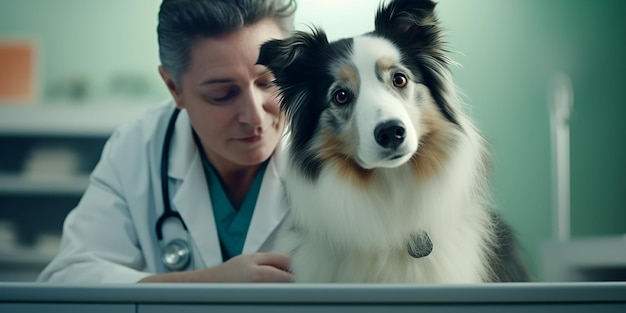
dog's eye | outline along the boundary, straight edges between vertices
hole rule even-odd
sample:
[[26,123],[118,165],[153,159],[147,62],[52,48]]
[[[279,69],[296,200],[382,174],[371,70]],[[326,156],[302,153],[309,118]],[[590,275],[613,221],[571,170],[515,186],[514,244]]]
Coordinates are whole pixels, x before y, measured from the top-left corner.
[[341,105],[345,104],[349,102],[351,97],[349,93],[349,92],[346,91],[342,89],[336,90],[333,96],[333,101],[337,104]]
[[405,74],[401,73],[396,73],[393,78],[393,84],[396,88],[397,87],[401,88],[406,86],[408,82],[408,79]]

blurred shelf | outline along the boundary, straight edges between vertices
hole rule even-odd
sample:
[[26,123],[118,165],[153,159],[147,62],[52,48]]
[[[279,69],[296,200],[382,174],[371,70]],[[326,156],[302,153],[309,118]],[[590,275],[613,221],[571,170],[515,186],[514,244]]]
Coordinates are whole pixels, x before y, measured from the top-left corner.
[[0,248],[0,281],[5,282],[34,282],[37,278],[39,274],[54,257],[56,255],[56,251],[43,251],[30,247],[23,247],[13,247],[9,248],[5,247]]
[[0,135],[19,135],[56,136],[87,137],[92,136],[108,136],[120,125],[137,117],[151,107],[137,104],[125,106],[99,104],[101,105],[25,106],[0,106]]
[[43,251],[28,247],[14,247],[10,248],[0,248],[0,267],[16,266],[23,267],[34,267],[36,268],[43,267],[49,263],[53,259],[57,252],[56,251]]
[[[0,105],[0,142],[3,147],[0,154],[0,217],[15,228],[15,235],[18,239],[13,243],[0,235],[0,281],[34,281],[42,269],[52,260],[58,247],[58,240],[46,243],[41,241],[41,236],[47,234],[61,234],[63,221],[69,210],[74,207],[89,185],[89,174],[99,159],[103,147],[107,139],[119,126],[140,116],[152,107],[141,103],[93,104],[53,104],[47,103],[43,105]],[[0,225],[0,231],[7,231],[8,227]]]
[[86,189],[89,183],[89,175],[85,174],[81,175],[69,176],[39,177],[35,176],[31,177],[27,175],[17,174],[0,174],[0,195],[40,195],[44,194],[67,195],[81,195]]
[[542,247],[542,276],[544,281],[551,282],[599,281],[626,281],[626,235],[619,236],[594,237],[590,238],[575,238],[565,241],[555,241],[545,242]]

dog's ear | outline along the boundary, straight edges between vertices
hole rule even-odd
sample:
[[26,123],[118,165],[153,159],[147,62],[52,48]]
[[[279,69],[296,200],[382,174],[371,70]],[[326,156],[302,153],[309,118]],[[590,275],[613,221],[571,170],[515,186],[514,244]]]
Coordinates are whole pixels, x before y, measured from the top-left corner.
[[297,82],[299,77],[303,76],[303,70],[310,68],[314,68],[317,55],[316,51],[329,45],[326,35],[323,31],[314,29],[312,33],[297,32],[291,37],[281,40],[271,40],[262,44],[257,64],[267,66],[277,79],[277,83],[284,82]]
[[437,48],[440,43],[438,36],[439,34],[437,18],[434,11],[436,4],[430,0],[394,0],[387,5],[379,8],[375,21],[375,34],[388,38],[401,45],[416,48],[419,46],[422,49]]
[[302,50],[302,46],[297,43],[294,38],[289,38],[282,40],[276,39],[268,41],[262,44],[257,62],[257,64],[264,65],[277,77],[282,76],[286,68],[293,64]]
[[288,114],[297,109],[291,106],[299,106],[300,104],[290,100],[298,98],[299,94],[309,89],[314,72],[319,71],[319,59],[321,52],[328,48],[329,44],[326,34],[322,31],[317,29],[313,29],[312,33],[300,32],[295,32],[293,36],[282,40],[271,40],[264,43],[261,47],[257,64],[266,66],[273,74],[275,78],[274,83],[278,86],[283,97],[283,101],[281,101],[281,109],[285,110]]

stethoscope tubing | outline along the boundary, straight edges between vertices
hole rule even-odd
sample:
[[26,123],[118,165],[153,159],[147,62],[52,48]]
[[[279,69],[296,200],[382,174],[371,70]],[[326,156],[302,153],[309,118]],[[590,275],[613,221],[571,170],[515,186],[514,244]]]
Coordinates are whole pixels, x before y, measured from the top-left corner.
[[[170,146],[177,118],[181,110],[176,107],[169,120],[165,135],[161,158],[161,165],[160,172],[163,212],[157,219],[155,227],[156,234],[158,241],[163,241],[163,227],[166,220],[170,218],[178,219],[186,232],[187,227],[179,213],[172,210],[169,197],[168,171]],[[168,243],[163,252],[163,256],[162,260],[165,266],[170,270],[180,270],[187,266],[189,262],[191,251],[188,242],[178,239]]]
[[160,172],[161,184],[162,200],[164,208],[161,216],[157,220],[155,227],[157,238],[160,242],[163,238],[163,223],[169,218],[175,218],[180,220],[185,230],[187,230],[187,228],[179,213],[172,210],[169,198],[168,170],[169,158],[169,152],[176,120],[180,112],[180,108],[176,108],[172,114],[167,127],[162,151]]

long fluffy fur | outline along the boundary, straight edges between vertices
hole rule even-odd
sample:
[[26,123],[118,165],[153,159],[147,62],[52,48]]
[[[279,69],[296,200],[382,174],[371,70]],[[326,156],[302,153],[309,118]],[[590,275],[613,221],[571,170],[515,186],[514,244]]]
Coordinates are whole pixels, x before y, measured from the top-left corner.
[[[287,192],[294,217],[294,228],[282,238],[293,254],[292,269],[297,282],[469,283],[526,280],[527,276],[509,229],[490,208],[487,170],[489,157],[487,143],[461,109],[449,68],[451,61],[446,55],[438,20],[434,11],[435,3],[428,0],[396,0],[379,8],[373,33],[329,43],[323,31],[300,32],[288,39],[270,41],[262,46],[259,61],[273,72],[283,98],[281,106],[288,118],[292,141],[288,149],[289,169],[285,178]],[[425,232],[432,241],[433,249],[429,256],[415,258],[406,251],[412,240]],[[384,144],[379,129],[391,121],[394,126],[391,136],[402,137],[397,147]]]

